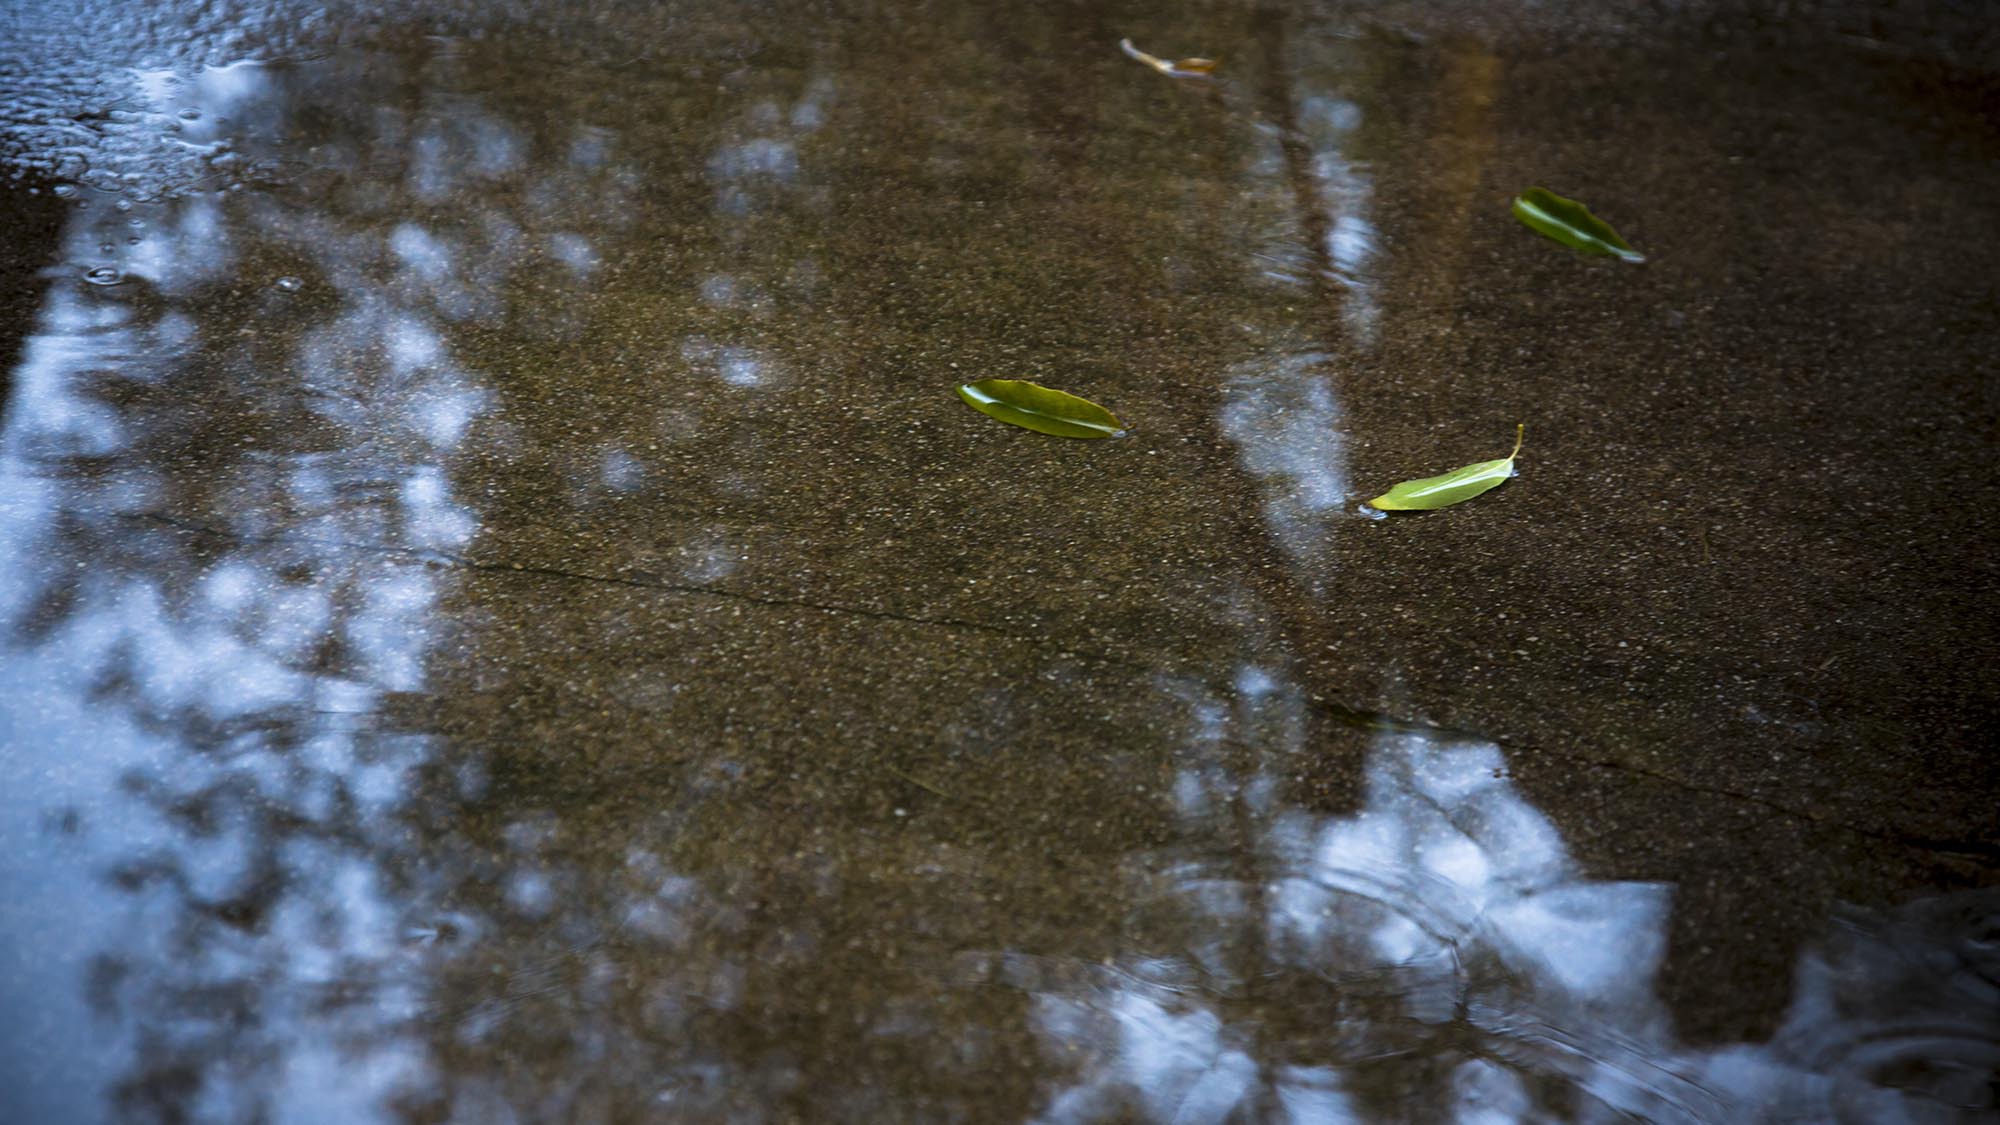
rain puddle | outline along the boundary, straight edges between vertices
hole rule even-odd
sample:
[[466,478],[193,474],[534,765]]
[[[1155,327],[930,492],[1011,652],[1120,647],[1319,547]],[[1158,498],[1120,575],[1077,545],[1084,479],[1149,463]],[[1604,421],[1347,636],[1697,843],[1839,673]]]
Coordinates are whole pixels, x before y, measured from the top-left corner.
[[[1706,229],[1654,139],[1756,161],[1803,217],[1838,209],[1809,136],[1746,149],[1757,98],[1688,104],[1687,88],[1740,81],[1787,106],[1841,83],[1885,82],[1884,50],[1983,70],[1918,34],[1863,47],[1836,12],[1804,39],[1838,74],[1756,76],[1795,43],[1756,40],[1717,60],[1690,23],[1663,47],[1605,17],[1361,18],[1342,10],[865,8],[294,9],[226,23],[207,8],[106,4],[19,20],[2,125],[23,268],[0,433],[0,1099],[7,1120],[1947,1121],[2000,1111],[2000,846],[1983,754],[1992,676],[1894,663],[1900,652],[1991,643],[1935,578],[1984,555],[1948,523],[1901,577],[1851,532],[1858,512],[1925,501],[1833,454],[1814,471],[1847,483],[1753,526],[1727,490],[1697,508],[1685,479],[1807,454],[1777,429],[1827,328],[1713,296],[1763,285],[1760,234]],[[1912,173],[1930,208],[1990,224],[1990,166],[1865,100],[1827,112]],[[1118,442],[1065,441],[980,417],[952,389],[980,378],[1034,379],[1107,406],[1130,432]],[[1575,189],[1649,253],[1645,267],[1580,259],[1514,222],[1507,198],[1543,177]],[[1921,299],[1899,274],[1835,303],[1846,254],[1917,233],[1854,222],[1793,284],[1848,331]],[[1527,420],[1519,478],[1449,511],[1383,516],[1360,503],[1397,482],[1496,455]],[[1901,343],[1859,348],[1813,425],[1831,434],[1878,410]],[[1930,444],[1883,438],[1883,462],[1975,463],[1979,441],[1908,406]],[[1951,290],[1963,357],[1995,355],[1969,283]],[[1965,134],[1951,84],[1903,92]],[[1602,37],[1603,59],[1550,61],[1573,34]],[[1926,242],[1943,277],[1992,276]],[[1720,355],[1749,372],[1727,387],[1698,381]]]

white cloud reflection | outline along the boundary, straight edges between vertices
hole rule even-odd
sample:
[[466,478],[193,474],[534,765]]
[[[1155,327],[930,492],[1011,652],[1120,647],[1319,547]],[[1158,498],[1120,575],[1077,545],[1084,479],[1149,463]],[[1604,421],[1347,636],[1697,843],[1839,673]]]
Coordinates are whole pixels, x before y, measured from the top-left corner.
[[[465,224],[448,238],[414,222],[386,228],[260,197],[202,193],[74,211],[62,244],[76,276],[52,284],[13,378],[0,448],[0,716],[0,870],[0,932],[7,954],[36,961],[37,974],[0,974],[0,1008],[38,1013],[37,1030],[12,1028],[0,1064],[9,1110],[36,1120],[87,1120],[120,1079],[215,1051],[250,1062],[255,1034],[287,1036],[269,1082],[210,1081],[182,1107],[201,1120],[252,1120],[272,1106],[364,1121],[427,1066],[418,1037],[403,1031],[416,999],[392,974],[371,987],[368,1004],[322,1009],[311,997],[343,983],[355,963],[392,964],[408,902],[391,902],[374,866],[342,846],[400,808],[426,744],[377,730],[373,714],[388,696],[423,691],[448,577],[408,552],[462,550],[479,529],[476,511],[457,497],[452,468],[490,398],[481,377],[455,360],[445,324],[496,299],[488,290],[521,245],[507,224]],[[206,69],[191,79],[141,74],[143,90],[188,121],[259,120],[280,111],[271,68],[246,66]],[[416,142],[416,178],[437,197],[463,176],[502,177],[519,162],[511,131],[469,109]],[[288,289],[242,274],[247,246],[309,262],[319,302],[303,317]],[[259,1033],[184,998],[238,986],[248,973],[268,980]],[[214,311],[217,288],[238,287],[269,316],[299,322],[289,333]],[[128,986],[86,1003],[78,985],[107,965],[143,966]],[[93,1027],[92,1005],[123,1005],[116,1039]],[[557,253],[582,260],[581,240],[555,233]],[[87,283],[82,266],[116,272],[116,284]],[[225,940],[193,940],[190,927],[220,926]],[[49,809],[73,828],[48,832]],[[312,885],[276,893],[300,873]],[[39,938],[60,919],[62,942]]]
[[1792,1012],[1771,1043],[1703,1049],[1680,1044],[1655,989],[1669,922],[1672,890],[1663,884],[1594,880],[1574,862],[1554,825],[1514,786],[1498,747],[1407,732],[1380,734],[1368,761],[1362,808],[1330,817],[1276,807],[1253,819],[1262,874],[1250,881],[1203,858],[1197,840],[1231,822],[1225,806],[1253,798],[1258,786],[1209,767],[1184,768],[1173,792],[1190,830],[1190,846],[1157,856],[1140,880],[1182,917],[1178,954],[1144,956],[1129,947],[1111,967],[1095,968],[1002,954],[999,978],[1033,995],[1035,1025],[1053,1062],[1075,1067],[1075,1080],[1050,1090],[1040,1120],[1057,1123],[1132,1119],[1164,1122],[1430,1120],[1468,1122],[1842,1120],[1896,1122],[1945,1120],[1946,1105],[1980,1105],[2000,1054],[2000,899],[1990,894],[1919,904],[1887,921],[1863,918],[1803,957]]
[[[1281,547],[1300,564],[1315,560],[1333,526],[1348,515],[1344,510],[1352,494],[1346,471],[1344,416],[1336,396],[1331,355],[1326,352],[1281,350],[1232,367],[1226,374],[1218,420],[1221,431],[1235,443],[1243,470],[1260,484],[1265,519]],[[1311,566],[1301,566],[1300,576],[1316,588],[1321,576]]]

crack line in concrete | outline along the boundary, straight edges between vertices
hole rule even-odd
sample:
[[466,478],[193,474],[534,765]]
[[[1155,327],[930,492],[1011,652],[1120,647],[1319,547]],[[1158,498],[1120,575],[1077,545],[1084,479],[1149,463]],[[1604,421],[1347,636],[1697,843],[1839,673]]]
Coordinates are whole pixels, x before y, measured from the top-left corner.
[[951,618],[930,618],[881,610],[768,596],[697,584],[577,571],[559,567],[480,561],[443,551],[379,544],[358,544],[343,540],[303,535],[251,535],[156,512],[110,513],[63,509],[64,514],[113,517],[127,520],[160,523],[187,532],[248,544],[310,544],[459,569],[496,574],[521,574],[739,601],[771,608],[793,608],[934,627],[984,633],[1036,645],[1044,641],[988,624]]
[[[768,608],[798,609],[924,626],[982,633],[1037,647],[1052,643],[1050,638],[1029,636],[990,625],[953,618],[928,618],[885,611],[758,595],[700,585],[647,580],[523,564],[481,562],[446,552],[298,535],[250,535],[159,512],[108,512],[58,507],[61,514],[161,524],[181,531],[247,544],[311,544],[484,573],[528,575],[738,601]],[[1948,853],[2000,863],[2000,846],[1984,841],[1929,837],[1863,827],[1827,818],[1756,795],[1693,782],[1631,764],[1542,746],[1535,750],[1589,768],[1616,770],[1688,792],[1754,805],[1822,829],[1837,830],[1917,850]],[[1525,751],[1508,740],[1353,707],[1308,694],[1305,704],[1344,725],[1419,734],[1446,739],[1491,743],[1520,757]],[[1158,675],[1165,669],[1106,653],[1075,649],[1059,649],[1057,654]]]

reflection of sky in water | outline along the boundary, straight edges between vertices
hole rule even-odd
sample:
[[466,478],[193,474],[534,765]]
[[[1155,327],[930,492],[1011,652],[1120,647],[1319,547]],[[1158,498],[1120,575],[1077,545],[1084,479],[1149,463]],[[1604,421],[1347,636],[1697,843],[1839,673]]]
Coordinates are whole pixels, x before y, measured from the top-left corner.
[[[376,871],[339,841],[374,831],[401,802],[422,742],[373,731],[371,714],[385,694],[421,689],[440,577],[395,550],[461,550],[476,532],[475,514],[454,497],[448,464],[487,396],[453,360],[437,320],[462,317],[481,304],[467,251],[411,222],[383,233],[260,200],[198,192],[134,205],[101,197],[71,218],[64,261],[115,268],[124,280],[106,288],[66,278],[52,285],[17,371],[0,443],[0,615],[13,634],[0,656],[0,805],[0,881],[11,970],[0,974],[0,1008],[34,1017],[9,1022],[0,1076],[18,1120],[89,1120],[118,1079],[135,1080],[120,1104],[141,1113],[180,1066],[240,1048],[249,1067],[260,1036],[281,1036],[279,1064],[264,1082],[210,1082],[186,1105],[204,1120],[250,1119],[264,1099],[354,1121],[422,1064],[395,1028],[411,1014],[414,995],[392,978],[371,986],[367,1005],[327,1007],[323,990],[347,987],[353,963],[391,963],[405,936]],[[228,286],[260,287],[270,316],[294,315],[273,279],[244,274],[243,253],[253,242],[306,254],[335,296],[279,353],[260,345],[257,321],[198,312]],[[145,72],[140,87],[183,121],[250,124],[278,113],[265,68],[243,64],[182,77]],[[256,1030],[236,1025],[224,996],[262,981]],[[494,141],[469,168],[476,175],[504,172],[507,145]],[[461,173],[421,162],[412,174],[444,192]],[[557,236],[572,266],[589,256],[576,236]],[[101,1017],[125,1030],[115,1050],[101,1040]]]
[[[1368,768],[1365,806],[1353,815],[1318,818],[1280,808],[1259,819],[1263,872],[1254,883],[1216,871],[1196,857],[1162,857],[1170,894],[1191,920],[1186,960],[1165,956],[1133,972],[1136,983],[1089,995],[1044,995],[1036,1012],[1053,1051],[1092,1057],[1082,1081],[1051,1099],[1048,1120],[1098,1120],[1136,1105],[1151,1120],[1218,1121],[1262,1105],[1280,1120],[1370,1120],[1346,1090],[1382,1081],[1389,1068],[1436,1069],[1442,1056],[1450,1076],[1412,1116],[1440,1120],[1518,1120],[1535,1076],[1559,1075],[1607,1107],[1658,1119],[1664,1106],[1700,1104],[1705,1095],[1682,1075],[1646,1059],[1668,1056],[1666,1018],[1650,990],[1665,940],[1668,890],[1658,885],[1592,882],[1574,868],[1554,827],[1513,789],[1500,753],[1488,744],[1445,745],[1410,734],[1382,736]],[[1275,1066],[1253,1010],[1240,1025],[1228,1019],[1229,999],[1256,982],[1295,982],[1301,996],[1326,995],[1325,1021],[1292,1044],[1293,1062]],[[1257,801],[1257,786],[1199,770],[1184,773],[1176,792],[1193,823],[1221,823],[1216,810],[1237,801]],[[1255,932],[1256,963],[1244,962],[1243,931]],[[1426,1081],[1398,1082],[1407,1093],[1423,1091]],[[1226,998],[1206,1003],[1208,988]]]
[[747,346],[717,344],[704,337],[694,335],[682,343],[681,356],[692,371],[718,380],[730,387],[746,389],[764,387],[777,379],[776,362],[759,349]]
[[[1298,92],[1295,141],[1309,157],[1304,168],[1290,168],[1284,135],[1276,126],[1261,126],[1252,135],[1248,191],[1275,204],[1266,209],[1276,217],[1253,245],[1248,258],[1260,278],[1289,288],[1314,289],[1316,280],[1330,286],[1339,298],[1340,316],[1348,346],[1359,352],[1375,346],[1381,314],[1375,277],[1377,240],[1369,209],[1375,186],[1367,170],[1346,155],[1351,135],[1361,125],[1362,111],[1356,103],[1336,95],[1305,89]],[[1317,246],[1293,202],[1293,176],[1304,177],[1311,205],[1318,210],[1311,223],[1321,229]]]
[[[2000,1046],[2000,899],[1978,894],[1922,903],[1886,920],[1859,916],[1801,963],[1793,1009],[1771,1044],[1695,1049],[1680,1044],[1653,984],[1665,949],[1671,890],[1659,884],[1593,881],[1573,863],[1556,828],[1518,792],[1493,745],[1383,733],[1370,756],[1361,810],[1327,817],[1271,805],[1267,782],[1195,765],[1183,771],[1175,790],[1190,839],[1146,864],[1136,877],[1172,908],[1180,950],[1128,948],[1113,967],[1074,966],[1003,953],[989,978],[1033,994],[1035,1022],[1053,1063],[1076,1066],[1077,1078],[1051,1091],[1042,1121],[1445,1120],[1466,1122],[1823,1120],[1905,1122],[1953,1119],[1944,1106],[1989,1106]],[[1250,674],[1265,691],[1246,695],[1232,718],[1220,703],[1199,704],[1213,743],[1235,722],[1272,735],[1268,675]],[[1257,874],[1203,857],[1204,842],[1231,829],[1233,807],[1250,812]]]
[[[1349,491],[1345,465],[1343,418],[1335,393],[1331,357],[1321,352],[1280,352],[1239,364],[1227,371],[1218,421],[1221,431],[1237,444],[1238,459],[1246,473],[1259,482],[1265,520],[1282,547],[1298,564],[1310,563],[1329,532],[1342,518]],[[1306,565],[1299,572],[1316,589],[1323,576]]]
[[[1345,466],[1343,415],[1337,395],[1338,358],[1373,348],[1380,314],[1373,273],[1376,241],[1368,210],[1374,187],[1368,174],[1344,154],[1362,119],[1362,108],[1346,98],[1314,89],[1303,79],[1295,93],[1295,134],[1287,137],[1274,125],[1253,130],[1247,189],[1273,216],[1248,256],[1264,280],[1292,288],[1333,294],[1346,335],[1331,348],[1283,341],[1259,357],[1236,364],[1225,375],[1218,426],[1237,446],[1239,463],[1261,486],[1265,521],[1313,594],[1322,594],[1325,576],[1310,564],[1351,501]],[[1316,209],[1307,222],[1296,203]],[[1313,227],[1320,228],[1322,245],[1312,245]],[[1292,180],[1304,179],[1304,200]]]
[[1313,154],[1311,178],[1326,221],[1324,244],[1327,279],[1342,287],[1346,295],[1342,305],[1343,322],[1358,349],[1367,349],[1375,342],[1380,315],[1372,273],[1376,248],[1376,234],[1367,212],[1374,185],[1366,171],[1344,155],[1348,137],[1360,124],[1361,109],[1350,101],[1317,93],[1302,99],[1299,109],[1299,128]]
[[[709,156],[706,172],[715,190],[713,206],[732,254],[749,260],[760,251],[760,224],[784,203],[823,210],[826,196],[804,169],[799,146],[824,124],[835,89],[827,77],[813,77],[788,109],[773,97],[755,100]],[[738,331],[723,339],[695,333],[683,342],[680,355],[689,369],[734,389],[767,389],[784,383],[782,364],[756,341],[760,333]],[[773,309],[768,286],[757,283],[754,268],[736,272],[711,272],[694,281],[701,301],[718,312],[741,310],[767,317]]]

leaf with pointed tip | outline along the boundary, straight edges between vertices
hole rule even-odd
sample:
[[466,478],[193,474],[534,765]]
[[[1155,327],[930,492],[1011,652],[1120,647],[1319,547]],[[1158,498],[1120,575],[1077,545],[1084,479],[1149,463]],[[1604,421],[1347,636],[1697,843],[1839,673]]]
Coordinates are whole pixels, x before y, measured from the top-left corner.
[[1646,258],[1630,246],[1607,224],[1595,217],[1582,203],[1559,196],[1539,186],[1529,189],[1513,200],[1512,211],[1521,222],[1552,240],[1586,253],[1617,257],[1630,262],[1643,262]]
[[1179,78],[1209,78],[1219,65],[1216,60],[1194,57],[1170,61],[1150,54],[1138,48],[1128,38],[1121,40],[1120,45],[1125,54],[1167,76]]
[[1515,474],[1514,463],[1524,438],[1524,425],[1517,426],[1517,441],[1514,449],[1506,458],[1472,464],[1442,475],[1397,483],[1388,493],[1367,502],[1373,507],[1384,510],[1426,510],[1440,508],[1468,500],[1497,486]]
[[1054,436],[1081,438],[1101,438],[1121,436],[1125,432],[1116,417],[1103,407],[1091,401],[1028,381],[1001,379],[985,379],[957,387],[957,395],[976,410],[1009,423]]

